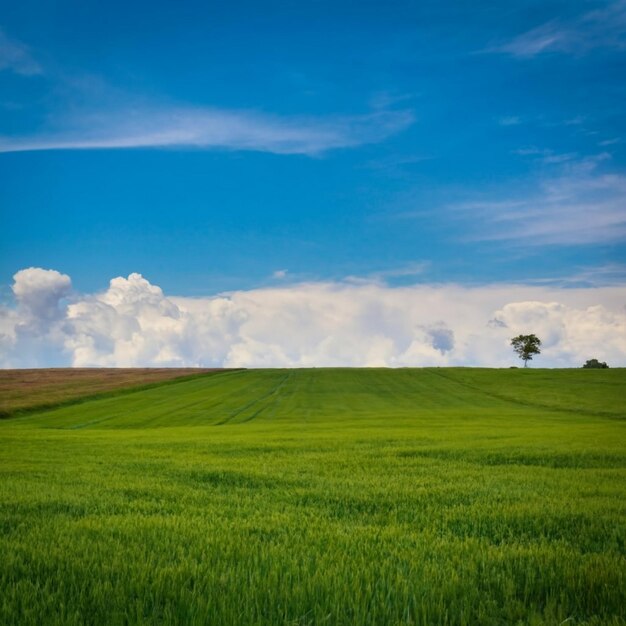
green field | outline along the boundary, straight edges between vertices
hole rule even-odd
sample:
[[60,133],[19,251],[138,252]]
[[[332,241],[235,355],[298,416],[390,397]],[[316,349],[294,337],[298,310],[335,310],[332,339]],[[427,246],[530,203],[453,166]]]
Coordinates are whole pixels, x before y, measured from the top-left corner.
[[0,625],[160,624],[255,625],[536,624],[626,624],[626,370],[317,369],[235,371],[188,380],[0,421]]

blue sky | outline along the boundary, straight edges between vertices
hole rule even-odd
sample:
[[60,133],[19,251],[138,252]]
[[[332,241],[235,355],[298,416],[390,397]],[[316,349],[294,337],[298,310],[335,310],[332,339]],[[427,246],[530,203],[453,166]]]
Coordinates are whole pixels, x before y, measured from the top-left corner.
[[381,279],[392,285],[451,282],[472,285],[498,282],[596,286],[624,280],[626,225],[626,2],[465,2],[106,2],[24,2],[3,2],[0,17],[0,281],[7,295],[14,272],[27,267],[52,268],[71,275],[75,289],[87,292],[105,288],[111,277],[138,271],[169,293],[188,297],[302,281]]

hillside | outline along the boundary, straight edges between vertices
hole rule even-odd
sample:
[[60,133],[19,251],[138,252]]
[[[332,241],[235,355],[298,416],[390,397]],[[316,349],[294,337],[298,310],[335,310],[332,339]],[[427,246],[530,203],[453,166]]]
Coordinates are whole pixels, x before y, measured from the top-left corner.
[[626,421],[624,417],[626,371],[437,369],[369,369],[249,370],[206,375],[0,421],[0,544],[0,623],[69,625],[152,624],[307,624],[594,624],[626,624]]
[[[425,368],[421,369],[326,369],[222,371],[220,378],[198,376],[170,385],[138,390],[118,396],[98,398],[86,404],[65,406],[33,416],[25,424],[78,428],[138,428],[166,426],[217,425],[244,423],[253,420],[282,420],[293,424],[328,421],[336,425],[346,420],[410,419],[457,414],[462,411],[464,415],[517,414],[539,409],[621,417],[626,417],[626,370],[591,371],[583,370],[499,370],[460,368]],[[155,379],[158,371],[152,379],[140,372],[128,385]],[[92,376],[100,371],[108,382],[110,374],[108,370],[93,370]],[[168,377],[173,379],[175,370],[165,370]],[[180,376],[189,375],[193,370],[181,370]],[[63,387],[72,387],[69,379]]]

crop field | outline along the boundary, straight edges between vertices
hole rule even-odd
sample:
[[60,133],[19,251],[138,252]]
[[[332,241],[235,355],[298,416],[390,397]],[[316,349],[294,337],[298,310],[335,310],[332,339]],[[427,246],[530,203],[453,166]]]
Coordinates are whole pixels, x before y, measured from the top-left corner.
[[181,624],[221,626],[280,625],[592,625],[626,625],[626,370],[424,369],[324,369],[235,371],[206,375],[0,420],[0,625],[53,625]]
[[38,408],[45,408],[73,402],[80,399],[87,399],[102,393],[121,392],[128,389],[210,372],[220,373],[226,370],[218,370],[197,368],[52,368],[50,369],[32,369],[0,370],[0,418]]

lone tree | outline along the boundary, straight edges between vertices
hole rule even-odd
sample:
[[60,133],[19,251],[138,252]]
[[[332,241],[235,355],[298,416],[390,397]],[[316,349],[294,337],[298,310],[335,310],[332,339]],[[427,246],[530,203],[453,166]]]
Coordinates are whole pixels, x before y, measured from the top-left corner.
[[593,359],[587,360],[585,364],[582,366],[583,368],[598,369],[608,369],[609,367],[606,362],[600,362],[596,359],[595,358]]
[[511,344],[514,350],[524,362],[524,367],[527,367],[527,361],[532,360],[534,354],[535,355],[540,354],[541,341],[535,334],[523,335],[521,334],[511,339]]

